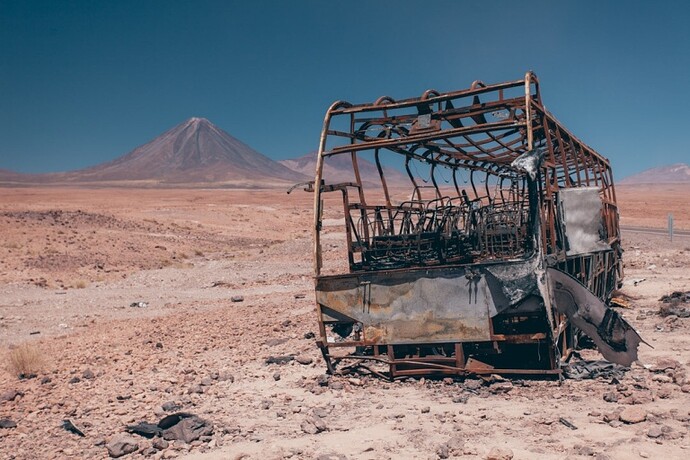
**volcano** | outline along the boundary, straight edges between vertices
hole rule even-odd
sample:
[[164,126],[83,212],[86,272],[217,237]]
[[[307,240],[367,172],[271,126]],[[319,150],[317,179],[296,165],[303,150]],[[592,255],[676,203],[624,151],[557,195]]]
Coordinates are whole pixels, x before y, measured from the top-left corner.
[[690,183],[690,166],[683,163],[679,163],[671,165],[659,167],[646,170],[642,172],[624,179],[619,183],[623,184],[657,184],[680,183]]
[[220,183],[224,182],[245,183],[293,182],[306,180],[306,177],[272,160],[243,143],[204,118],[190,118],[149,142],[110,162],[85,169],[66,173],[51,175],[55,179],[71,182],[118,181],[151,181],[161,183]]

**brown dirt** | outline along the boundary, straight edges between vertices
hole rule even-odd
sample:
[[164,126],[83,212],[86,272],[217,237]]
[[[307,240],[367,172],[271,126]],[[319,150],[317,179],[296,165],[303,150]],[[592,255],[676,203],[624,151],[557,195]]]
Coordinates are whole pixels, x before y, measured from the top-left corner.
[[[463,381],[409,380],[391,383],[365,376],[332,378],[329,387],[317,384],[325,368],[313,341],[303,336],[316,330],[311,277],[311,195],[301,192],[217,190],[154,190],[27,188],[0,190],[0,418],[12,418],[17,428],[0,428],[2,458],[108,458],[104,444],[133,422],[159,420],[163,413],[161,405],[169,401],[214,423],[214,435],[191,444],[175,443],[150,457],[209,459],[244,458],[316,458],[330,453],[352,459],[461,457],[484,458],[493,447],[510,448],[516,458],[685,458],[690,450],[690,388],[686,370],[690,363],[690,318],[658,317],[659,297],[675,290],[690,290],[690,238],[624,233],[627,284],[622,292],[631,298],[632,308],[621,311],[654,348],[641,345],[640,362],[618,382],[608,379],[555,381],[535,379],[488,384],[471,379]],[[674,212],[677,223],[690,221],[681,190],[667,190],[670,198],[634,189],[619,191],[623,225],[645,225]],[[44,365],[36,378],[20,380],[4,368],[10,348],[27,342],[42,351]],[[646,419],[633,425],[618,421],[618,413],[631,407],[643,410]],[[289,355],[312,359],[310,364],[265,364],[267,357]],[[68,418],[86,434],[83,439],[59,427]],[[125,458],[142,458],[151,441],[138,437],[139,451]],[[675,369],[657,371],[654,367],[660,359],[676,360]],[[307,434],[314,422],[326,429],[316,434]],[[639,207],[640,202],[652,203],[653,213]],[[574,431],[559,421],[561,417],[578,428]],[[131,307],[132,302],[147,302],[147,308]],[[586,357],[597,358],[596,351],[584,351]],[[240,295],[245,300],[231,303],[230,297]]]

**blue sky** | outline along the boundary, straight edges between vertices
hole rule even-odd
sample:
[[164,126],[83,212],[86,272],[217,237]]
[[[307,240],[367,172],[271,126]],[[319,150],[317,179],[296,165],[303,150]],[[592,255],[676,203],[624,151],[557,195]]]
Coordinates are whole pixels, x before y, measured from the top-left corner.
[[417,96],[430,87],[444,92],[465,88],[476,78],[488,83],[518,79],[531,69],[540,77],[544,105],[575,134],[612,161],[617,179],[651,167],[690,161],[690,148],[684,138],[690,127],[690,2],[684,1],[333,1],[42,1],[0,1],[0,168],[29,172],[61,171],[86,167],[119,157],[191,116],[204,117],[274,160],[295,157],[316,149],[324,113],[332,101],[369,102],[384,94],[397,98]]

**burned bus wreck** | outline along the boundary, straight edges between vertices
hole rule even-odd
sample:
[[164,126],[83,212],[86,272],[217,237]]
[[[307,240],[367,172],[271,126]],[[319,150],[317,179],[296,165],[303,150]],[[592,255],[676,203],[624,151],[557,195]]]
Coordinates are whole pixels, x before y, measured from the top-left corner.
[[537,77],[531,72],[522,80],[490,85],[476,81],[467,89],[443,94],[429,89],[421,97],[397,101],[385,96],[369,104],[334,103],[326,114],[318,153],[315,186],[315,287],[320,336],[318,342],[330,371],[343,359],[354,362],[375,361],[388,366],[388,376],[483,373],[556,374],[576,346],[580,332],[590,336],[606,359],[629,366],[636,359],[640,336],[606,303],[622,280],[621,248],[614,185],[609,162],[570,133],[543,107]]

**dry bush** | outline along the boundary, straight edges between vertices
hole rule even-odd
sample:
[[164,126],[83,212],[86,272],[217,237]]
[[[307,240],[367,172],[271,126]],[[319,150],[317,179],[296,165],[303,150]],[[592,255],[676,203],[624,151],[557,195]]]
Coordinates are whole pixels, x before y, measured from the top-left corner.
[[78,289],[83,289],[87,287],[87,282],[83,280],[78,280],[77,282],[76,280],[75,287]]
[[41,370],[44,364],[44,358],[40,349],[34,345],[25,343],[10,350],[8,358],[8,370],[19,378],[29,378],[37,375]]

